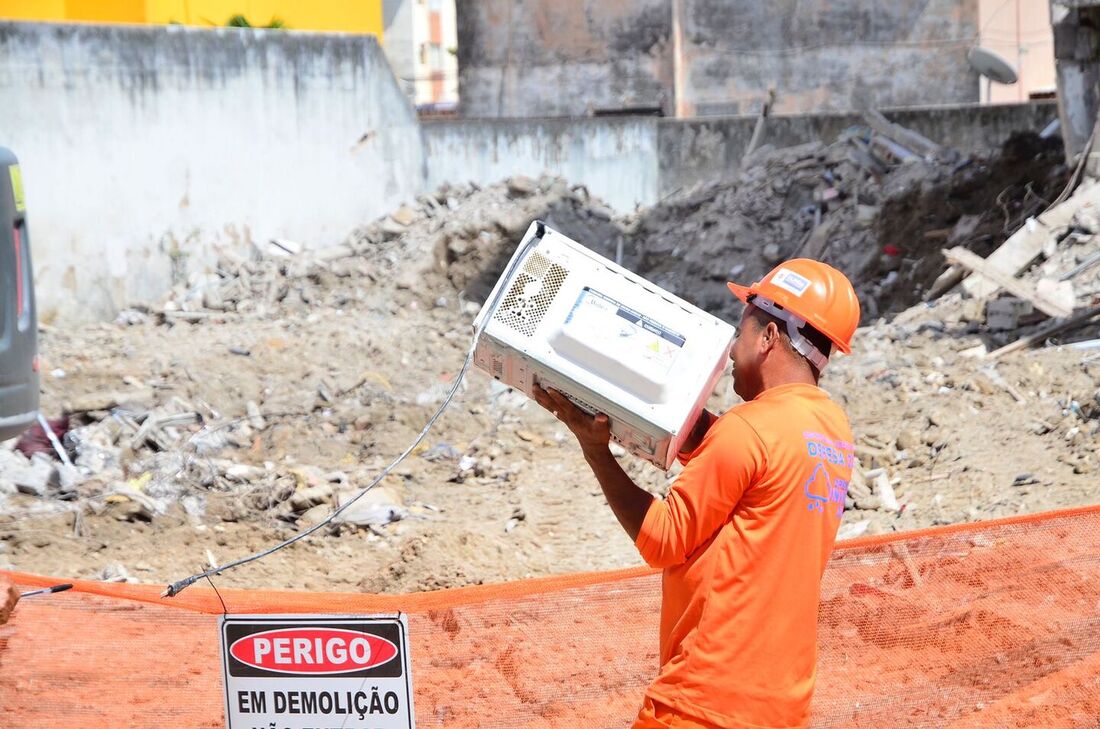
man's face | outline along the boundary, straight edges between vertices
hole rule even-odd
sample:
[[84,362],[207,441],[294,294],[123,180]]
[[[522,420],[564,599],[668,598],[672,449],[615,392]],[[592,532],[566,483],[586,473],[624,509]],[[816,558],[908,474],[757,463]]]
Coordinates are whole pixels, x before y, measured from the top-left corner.
[[751,313],[755,307],[748,303],[744,308],[730,356],[733,363],[733,387],[736,394],[746,401],[752,400],[760,391],[760,374],[759,370],[760,350],[760,340],[763,334],[763,329]]

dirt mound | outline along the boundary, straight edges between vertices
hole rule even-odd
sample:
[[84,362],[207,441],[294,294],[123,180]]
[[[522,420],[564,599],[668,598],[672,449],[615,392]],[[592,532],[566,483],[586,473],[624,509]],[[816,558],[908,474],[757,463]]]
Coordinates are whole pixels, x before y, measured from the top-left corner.
[[964,165],[891,186],[873,226],[880,246],[897,254],[876,260],[878,264],[861,273],[874,286],[867,293],[878,303],[878,313],[896,313],[919,301],[946,266],[940,249],[960,245],[985,257],[1030,218],[1049,206],[1069,181],[1060,138],[1043,139],[1031,132],[1013,134],[1004,144],[1000,154],[989,159],[967,159]]
[[[228,319],[240,315],[259,317],[324,308],[346,307],[373,297],[377,289],[396,286],[429,303],[457,294],[461,300],[479,302],[485,299],[531,222],[540,219],[598,251],[613,256],[622,233],[604,202],[591,197],[583,186],[573,186],[558,178],[546,176],[536,180],[519,176],[484,189],[474,184],[448,185],[353,231],[342,245],[313,251],[294,241],[277,240],[255,246],[245,254],[230,251],[221,256],[213,272],[193,273],[186,284],[177,285],[154,312],[163,321],[199,321],[212,318]],[[142,322],[153,309],[125,310],[119,320],[128,323]]]
[[[538,219],[575,240],[581,241],[600,254],[613,258],[622,233],[610,208],[600,201],[591,197],[583,186],[570,187],[563,179],[544,177],[537,181],[526,178],[513,178],[503,185],[491,187],[468,196],[466,206],[474,210],[473,216],[462,216],[446,224],[439,231],[433,250],[434,266],[427,279],[430,284],[446,280],[463,298],[481,303],[486,299],[531,222]],[[438,194],[445,197],[451,190],[444,187]]]
[[734,181],[705,184],[645,210],[630,225],[627,262],[631,268],[710,312],[729,318],[739,313],[740,305],[727,294],[726,280],[753,282],[782,260],[797,257],[820,258],[844,271],[856,285],[867,321],[914,304],[945,266],[939,249],[949,242],[987,253],[1058,194],[1068,177],[1058,139],[1042,140],[1030,133],[1013,135],[998,155],[988,159],[964,157],[949,150],[933,158],[891,164],[872,153],[866,130],[852,129],[830,144],[813,143],[755,156]]

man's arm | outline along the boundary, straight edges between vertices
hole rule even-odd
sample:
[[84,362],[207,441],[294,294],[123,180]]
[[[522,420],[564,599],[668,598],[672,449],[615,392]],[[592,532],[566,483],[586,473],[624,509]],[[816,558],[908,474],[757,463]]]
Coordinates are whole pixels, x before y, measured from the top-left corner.
[[534,391],[536,401],[550,411],[570,429],[577,438],[583,453],[598,482],[615,516],[632,541],[636,541],[647,512],[654,499],[650,494],[636,485],[625,472],[609,450],[610,425],[606,415],[590,416],[558,391],[545,390],[536,385]]
[[703,408],[691,431],[682,446],[678,455],[681,462],[685,465],[692,455],[697,451],[710,428],[718,417]]
[[[600,485],[607,501],[620,524],[630,537],[632,541],[636,541],[647,512],[654,500],[650,494],[636,485],[625,472],[606,446],[600,451],[584,451],[585,457]],[[606,422],[606,416],[596,416],[603,418]]]

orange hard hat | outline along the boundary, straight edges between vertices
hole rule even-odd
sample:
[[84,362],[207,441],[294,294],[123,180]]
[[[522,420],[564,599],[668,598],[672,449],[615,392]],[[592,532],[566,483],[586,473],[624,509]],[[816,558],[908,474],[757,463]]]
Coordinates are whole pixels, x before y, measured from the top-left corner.
[[[860,307],[852,284],[842,272],[822,262],[808,259],[793,259],[780,264],[759,281],[748,287],[729,283],[730,290],[744,303],[750,302],[788,322],[788,331],[796,331],[804,322],[822,333],[844,354],[851,353],[850,343],[860,319]],[[801,352],[813,361],[806,352]]]

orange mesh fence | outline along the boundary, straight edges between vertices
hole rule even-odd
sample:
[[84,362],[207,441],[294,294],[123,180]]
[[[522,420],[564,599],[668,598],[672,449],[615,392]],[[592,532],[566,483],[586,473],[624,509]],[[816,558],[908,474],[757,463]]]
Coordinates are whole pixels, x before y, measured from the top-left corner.
[[[823,580],[819,638],[819,673],[814,708],[814,727],[1094,727],[1100,723],[1100,513],[1099,507],[853,541],[838,547]],[[401,611],[408,614],[417,726],[427,727],[628,727],[656,670],[660,575],[647,570],[625,570],[400,596],[221,590],[230,612],[358,614]],[[20,602],[10,623],[0,628],[0,727],[224,727],[224,702],[217,625],[222,606],[211,590],[195,586],[176,598],[159,598],[160,587],[79,582],[73,591]],[[56,580],[9,572],[7,577],[25,588],[55,584]]]

